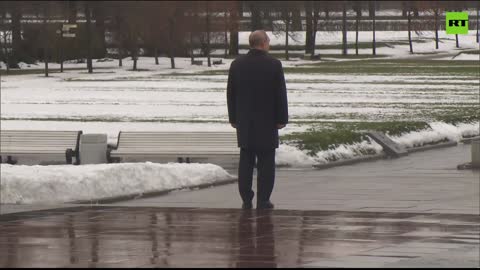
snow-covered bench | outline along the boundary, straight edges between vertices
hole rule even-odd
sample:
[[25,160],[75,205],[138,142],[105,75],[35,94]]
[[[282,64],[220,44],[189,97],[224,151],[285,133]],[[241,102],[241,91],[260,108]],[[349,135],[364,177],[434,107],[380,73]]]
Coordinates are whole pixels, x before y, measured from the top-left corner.
[[173,162],[191,162],[226,163],[230,164],[237,161],[239,157],[239,149],[237,146],[237,140],[236,133],[232,132],[120,132],[118,138],[117,145],[109,150],[108,156],[110,162],[131,162],[150,161]]
[[15,159],[22,157],[41,159],[42,157],[55,158],[65,158],[67,164],[72,164],[73,157],[75,157],[78,163],[79,151],[79,141],[82,131],[57,131],[35,130],[0,130],[0,157],[6,157],[6,162],[12,164],[16,163]]

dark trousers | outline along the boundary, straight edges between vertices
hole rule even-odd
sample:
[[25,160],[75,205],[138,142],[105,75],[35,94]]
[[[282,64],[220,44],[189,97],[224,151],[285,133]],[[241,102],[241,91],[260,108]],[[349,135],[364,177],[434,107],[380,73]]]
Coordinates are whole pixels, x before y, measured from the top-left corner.
[[255,163],[255,158],[257,158],[257,202],[260,201],[264,202],[269,201],[274,185],[275,171],[275,149],[264,149],[260,150],[244,148],[241,148],[240,153],[240,158],[238,174],[239,179],[238,181],[239,191],[243,202],[248,202],[252,200],[254,196],[254,193],[252,189],[253,171]]

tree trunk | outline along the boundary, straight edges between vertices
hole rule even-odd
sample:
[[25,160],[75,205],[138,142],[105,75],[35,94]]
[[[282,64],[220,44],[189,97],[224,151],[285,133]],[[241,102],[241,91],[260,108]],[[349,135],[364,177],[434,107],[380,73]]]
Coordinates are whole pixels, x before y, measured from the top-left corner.
[[479,27],[480,23],[479,25],[480,9],[480,2],[477,2],[477,12],[476,29],[476,42],[478,43],[480,42],[479,38],[480,40],[479,31]]
[[158,65],[159,65],[158,52],[158,46],[155,46],[154,50],[155,64]]
[[313,10],[314,10],[313,16],[312,29],[312,35],[311,43],[312,45],[311,56],[312,60],[315,56],[316,42],[316,36],[318,24],[319,16],[319,10],[316,5]]
[[312,2],[310,1],[305,1],[306,23],[306,31],[305,50],[305,54],[307,54],[311,53],[312,49],[312,40],[313,36],[312,29],[313,29],[312,22],[313,21],[312,16]]
[[296,8],[293,8],[292,12],[291,10],[292,18],[292,31],[302,31],[303,29],[301,17],[300,9]]
[[193,33],[194,32],[190,31],[190,41],[189,46],[190,44],[190,51],[191,63],[193,66],[194,60],[194,55],[193,40]]
[[372,30],[373,34],[372,39],[372,54],[375,55],[376,55],[376,41],[375,34],[376,34],[375,30],[376,22],[375,24],[376,14],[376,9],[375,2],[374,0],[372,6],[371,4],[370,14],[372,18]]
[[10,64],[12,68],[18,68],[18,62],[22,60],[22,55],[23,55],[21,43],[22,42],[21,37],[21,22],[22,12],[19,7],[14,7],[12,11],[11,17],[12,31],[12,56],[10,59]]
[[64,44],[63,40],[64,42],[63,34],[63,30],[61,30],[59,39],[60,55],[60,72],[63,73],[63,67],[64,57],[63,55],[64,53],[63,42]]
[[239,41],[238,31],[239,11],[238,7],[240,3],[241,2],[237,1],[230,11],[230,36],[229,51],[229,55],[238,55],[239,51],[238,45]]
[[228,34],[227,35],[228,29],[228,20],[227,11],[225,11],[224,16],[225,14],[225,19],[224,36],[224,58],[227,58],[228,52]]
[[135,36],[134,41],[132,56],[133,62],[133,70],[136,71],[137,69],[138,51],[139,51],[137,38],[136,34],[138,33],[134,33]]
[[117,46],[118,52],[119,67],[123,67],[123,45],[122,34],[121,21],[120,17],[116,16],[115,18],[118,29],[117,30],[118,38],[117,43],[118,41],[118,48]]
[[105,12],[103,7],[98,5],[92,10],[95,20],[95,29],[96,37],[98,37],[94,40],[98,41],[98,43],[96,42],[94,48],[95,46],[94,58],[102,58],[106,57],[107,52],[106,48],[105,35]]
[[[45,65],[45,77],[49,77],[48,62],[48,39],[46,35],[43,36],[43,37],[44,43],[43,41],[44,52],[43,56]],[[43,15],[44,15],[44,33],[48,33],[47,23],[48,11],[49,7],[45,6],[47,5],[45,3]]]
[[439,45],[438,28],[438,9],[435,9],[434,14],[435,33],[435,43],[436,49],[439,49]]
[[347,34],[346,11],[346,3],[347,2],[343,1],[343,7],[342,26],[342,55],[347,55]]
[[118,48],[118,53],[119,67],[122,67],[123,65],[123,48],[120,44]]
[[209,7],[209,3],[210,2],[206,1],[206,24],[207,42],[207,51],[208,67],[211,67],[210,48],[210,20]]
[[252,32],[256,30],[263,29],[263,26],[261,18],[260,13],[258,6],[258,4],[253,1],[249,2],[250,6],[251,18],[251,30]]
[[413,53],[412,41],[411,36],[411,11],[409,10],[407,11],[408,25],[408,36],[410,49],[410,53],[414,54]]
[[[8,75],[10,67],[9,66],[9,53],[7,43],[7,37],[6,30],[3,35],[3,46],[2,50],[4,51],[5,60],[6,68],[6,72]],[[7,13],[6,9],[2,15],[2,22],[8,17],[6,15]],[[2,27],[3,30],[4,23],[2,23]]]
[[[289,60],[289,52],[288,48],[289,44],[288,42],[289,34],[289,27],[290,21],[288,18],[286,21],[285,30],[286,28],[285,33],[285,50],[286,60]],[[289,16],[288,11],[287,12],[287,16]]]
[[90,5],[88,1],[86,1],[85,4],[86,27],[87,49],[87,65],[88,73],[92,73],[93,72],[92,59],[92,47],[91,22]]
[[238,33],[239,25],[239,19],[244,17],[243,16],[243,12],[242,1],[235,1],[235,3],[232,7],[231,16],[234,16],[231,18],[231,22],[230,27],[231,25],[230,34],[230,43],[229,54],[232,55],[238,55],[239,53],[239,37]]
[[356,15],[356,26],[355,24],[356,32],[356,38],[355,43],[356,55],[358,55],[358,43],[359,27],[360,13],[358,9],[357,8]]
[[170,42],[169,47],[169,51],[171,64],[171,68],[174,69],[175,69],[174,49],[174,27],[175,22],[173,18],[170,18],[169,21],[169,40]]
[[456,44],[456,48],[459,48],[459,43],[458,34],[455,34]]
[[[64,43],[64,48],[65,48],[64,52],[65,59],[74,59],[78,57],[79,56],[78,52],[81,51],[78,44],[77,38],[66,38]],[[77,22],[77,2],[68,0],[67,2],[66,0],[68,12],[68,23],[71,24],[76,24]]]

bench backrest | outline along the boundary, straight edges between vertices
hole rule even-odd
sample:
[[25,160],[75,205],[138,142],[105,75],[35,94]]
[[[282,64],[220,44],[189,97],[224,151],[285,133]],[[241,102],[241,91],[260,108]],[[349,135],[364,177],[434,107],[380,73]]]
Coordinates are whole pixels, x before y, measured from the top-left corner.
[[137,151],[144,151],[168,149],[177,149],[181,150],[186,149],[194,150],[194,149],[206,151],[211,150],[227,150],[238,151],[236,133],[230,132],[120,132],[119,134],[117,146],[118,149],[134,149]]
[[44,149],[56,150],[65,152],[65,150],[69,148],[76,152],[78,151],[79,141],[82,131],[57,131],[35,130],[0,130],[0,152],[5,152],[14,151],[17,149],[33,150],[32,151]]

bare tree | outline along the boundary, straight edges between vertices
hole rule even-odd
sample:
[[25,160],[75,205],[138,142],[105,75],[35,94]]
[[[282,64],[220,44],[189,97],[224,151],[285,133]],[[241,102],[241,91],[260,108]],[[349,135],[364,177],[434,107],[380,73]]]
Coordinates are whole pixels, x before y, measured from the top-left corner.
[[207,51],[208,67],[211,67],[211,62],[210,51],[211,53],[210,44],[210,6],[209,1],[205,1],[206,21],[206,31]]
[[286,60],[289,60],[289,37],[295,40],[296,36],[294,32],[291,31],[292,21],[295,10],[299,8],[299,2],[291,1],[281,1],[283,2],[278,2],[278,6],[276,10],[278,11],[280,18],[281,23],[274,23],[274,35],[280,35],[285,33],[285,54]]
[[408,38],[409,40],[410,53],[414,54],[413,53],[413,50],[411,34],[412,27],[411,24],[411,20],[413,9],[413,3],[409,1],[410,2],[402,2],[404,3],[404,7],[407,17]]
[[356,18],[355,29],[356,33],[355,44],[356,55],[358,55],[358,45],[359,27],[359,22],[362,15],[362,2],[360,1],[357,1],[353,2],[353,7],[356,14]]
[[346,15],[347,9],[347,3],[346,1],[342,1],[342,43],[342,55],[347,55],[348,51],[347,46],[347,13]]
[[[319,1],[314,1],[313,3],[312,12],[313,10],[312,23],[312,36],[311,40],[312,48],[311,55],[311,59],[314,59],[315,55],[316,41],[316,37],[318,26],[320,14],[320,5]],[[326,15],[328,12],[329,11],[326,11]]]
[[7,10],[3,1],[2,3],[1,1],[0,5],[2,12],[0,12],[1,19],[0,32],[0,41],[2,45],[1,47],[2,51],[2,54],[4,58],[6,69],[7,74],[9,73],[9,69],[10,69],[9,65],[10,61],[9,56],[10,55],[8,43],[11,38],[11,31],[8,30],[6,26],[7,24]]
[[376,33],[375,29],[376,23],[375,25],[376,13],[376,2],[374,1],[369,1],[369,15],[372,19],[372,54],[375,55],[376,55],[376,39],[375,35]]
[[260,1],[247,1],[250,12],[251,20],[251,24],[250,24],[252,32],[256,30],[263,29],[263,27],[260,10],[261,5]]
[[239,21],[241,9],[241,2],[239,1],[234,1],[229,5],[230,9],[229,12],[230,16],[230,20],[229,25],[230,29],[230,36],[229,55],[238,55],[239,51],[238,45],[239,41],[238,31],[239,27]]
[[19,68],[18,62],[22,60],[23,52],[21,44],[22,43],[21,30],[22,6],[19,2],[10,1],[9,3],[11,14],[11,21],[12,43],[12,53],[9,65],[13,68]]
[[313,4],[312,1],[304,1],[305,16],[306,24],[306,29],[305,50],[305,54],[311,54],[312,49],[313,27],[313,15],[312,8]]
[[88,73],[93,73],[92,56],[92,40],[91,19],[91,10],[89,1],[85,1],[85,6],[86,28],[87,48],[87,65]]
[[477,13],[476,28],[476,42],[478,43],[480,42],[479,38],[480,40],[479,28],[480,22],[479,24],[480,10],[480,2],[477,2],[476,9]]
[[48,34],[48,28],[47,24],[48,12],[49,8],[48,6],[48,2],[43,4],[43,17],[44,28],[45,34],[43,40],[44,40],[43,44],[44,50],[44,55],[43,55],[45,66],[45,77],[48,77],[49,75],[49,71],[48,64],[49,58],[48,51],[49,47],[48,38],[46,34],[47,32]]

